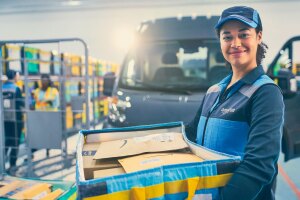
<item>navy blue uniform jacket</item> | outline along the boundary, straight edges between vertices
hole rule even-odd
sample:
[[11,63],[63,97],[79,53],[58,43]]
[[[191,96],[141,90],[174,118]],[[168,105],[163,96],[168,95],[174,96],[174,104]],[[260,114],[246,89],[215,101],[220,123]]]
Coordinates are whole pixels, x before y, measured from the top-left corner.
[[186,132],[189,139],[209,148],[229,154],[242,156],[242,160],[228,184],[220,191],[220,199],[274,199],[274,192],[272,187],[277,175],[277,163],[280,151],[281,144],[284,110],[283,98],[280,90],[264,72],[262,66],[258,66],[241,79],[226,90],[226,88],[231,79],[231,75],[222,80],[219,84],[211,87],[208,91],[193,121],[186,126]]

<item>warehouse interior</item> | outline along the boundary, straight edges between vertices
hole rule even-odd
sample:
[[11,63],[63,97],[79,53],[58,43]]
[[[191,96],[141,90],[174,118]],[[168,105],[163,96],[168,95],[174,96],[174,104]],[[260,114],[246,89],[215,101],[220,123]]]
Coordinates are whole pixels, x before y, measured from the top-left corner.
[[[185,43],[184,38],[176,40],[176,32],[181,33],[181,27],[159,33],[172,35],[171,42],[165,42],[163,36],[154,45],[149,42],[153,40],[147,28],[156,27],[168,27],[163,20],[188,21],[206,20],[215,23],[225,8],[242,5],[252,7],[258,11],[263,22],[263,41],[268,47],[267,52],[262,64],[264,70],[280,88],[284,85],[280,80],[281,70],[289,72],[288,84],[292,93],[284,95],[285,113],[282,145],[279,150],[277,183],[275,197],[280,200],[300,198],[300,184],[298,168],[300,161],[300,129],[292,124],[298,124],[300,79],[300,29],[298,25],[300,1],[296,0],[281,1],[277,0],[177,0],[173,1],[127,0],[57,0],[51,1],[23,0],[0,0],[0,71],[1,87],[0,142],[0,197],[6,199],[81,199],[85,198],[114,199],[155,199],[159,192],[166,194],[173,189],[172,181],[163,192],[155,180],[148,180],[149,176],[157,177],[158,172],[136,170],[134,162],[142,162],[143,157],[126,161],[128,154],[119,151],[115,155],[110,145],[103,147],[102,152],[108,155],[100,155],[99,144],[116,140],[137,141],[141,143],[139,148],[131,147],[124,151],[135,152],[131,155],[144,155],[158,150],[144,150],[146,140],[159,140],[163,142],[174,140],[178,143],[158,152],[175,150],[185,154],[187,146],[179,147],[180,142],[187,143],[189,147],[198,157],[179,157],[187,163],[219,160],[220,165],[227,160],[229,168],[223,167],[231,173],[242,158],[196,147],[184,133],[183,141],[177,139],[176,132],[184,132],[185,127],[191,116],[178,114],[182,111],[196,113],[206,90],[223,79],[218,73],[231,73],[224,68],[226,64],[220,50],[220,44],[214,41],[219,40],[212,25],[206,25],[212,30],[206,31],[204,41],[196,41],[196,37],[190,35],[189,41]],[[207,173],[201,168],[206,176],[212,176],[212,180],[197,178],[198,182],[203,181],[203,193],[196,195],[201,183],[193,184],[194,179],[190,178],[180,186],[182,192],[176,191],[169,199],[192,199],[193,195],[211,199],[216,197],[215,188],[222,188],[229,178],[217,173],[217,163]],[[10,80],[15,80],[15,85],[19,88],[22,101],[22,109],[18,110],[18,99],[8,102],[4,84]],[[17,130],[20,123],[20,134],[11,136],[12,146],[7,146],[7,130],[14,126]],[[50,97],[43,103],[39,92],[45,88],[50,88]],[[96,159],[106,159],[102,167],[98,167]],[[184,174],[192,173],[185,168],[175,168]],[[198,81],[202,88],[194,89],[191,85]],[[142,40],[143,33],[150,35],[148,39]],[[163,133],[158,139],[150,134]],[[138,179],[130,174],[137,174],[144,178]],[[153,81],[157,85],[149,85],[148,79]],[[110,158],[115,157],[122,159],[116,162]],[[212,73],[213,67],[222,69]],[[17,106],[5,110],[12,103]],[[11,70],[15,73],[12,79],[9,74]],[[173,70],[182,66],[183,71]],[[291,134],[290,138],[285,136],[287,131]],[[123,147],[122,143],[111,144]],[[159,158],[148,162],[157,162]],[[92,191],[99,187],[99,192]],[[215,76],[213,81],[208,77]],[[201,94],[193,95],[201,90]],[[212,196],[204,196],[211,192]],[[193,24],[188,29],[192,31]],[[229,109],[225,112],[235,112]],[[126,171],[129,175],[123,176]],[[101,185],[105,181],[105,187]]]

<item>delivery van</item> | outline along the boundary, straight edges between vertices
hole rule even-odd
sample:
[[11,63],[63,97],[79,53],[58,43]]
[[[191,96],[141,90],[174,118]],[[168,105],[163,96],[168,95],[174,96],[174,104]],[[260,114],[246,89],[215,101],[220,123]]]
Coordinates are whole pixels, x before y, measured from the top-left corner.
[[[174,121],[181,121],[188,122],[194,117],[202,99],[206,91],[212,84],[216,83],[229,73],[230,69],[225,67],[224,59],[220,50],[220,45],[216,34],[213,27],[218,20],[217,16],[206,17],[206,16],[197,17],[166,18],[142,23],[136,34],[136,45],[130,49],[121,67],[120,73],[116,81],[115,87],[112,92],[113,99],[110,107],[106,125],[110,126],[119,127],[159,123]],[[108,90],[104,87],[105,95]]]
[[[215,31],[214,26],[219,18],[218,16],[200,16],[196,17],[166,18],[147,21],[141,24],[136,33],[136,43],[129,51],[125,58],[118,75],[111,73],[104,76],[104,95],[111,96],[111,102],[109,108],[109,113],[103,127],[120,127],[180,121],[186,123],[190,122],[194,117],[208,88],[222,79],[230,73],[231,69],[225,65],[225,61],[221,52],[219,40]],[[281,64],[275,61],[269,67],[268,73],[278,84],[281,88],[287,102],[292,101],[288,99],[298,98],[296,92],[295,78],[287,64],[280,68]],[[283,147],[287,160],[300,155],[300,135],[299,137],[300,126],[295,129],[290,126],[291,123],[297,124],[296,120],[300,119],[300,97],[294,102],[299,106],[299,111],[294,111],[287,105],[291,112],[298,112],[299,118],[296,119],[291,116],[285,116],[286,120],[284,142]],[[284,54],[285,64],[291,51],[283,49],[275,59],[279,59],[280,55]],[[299,76],[300,74],[300,63],[299,65]]]

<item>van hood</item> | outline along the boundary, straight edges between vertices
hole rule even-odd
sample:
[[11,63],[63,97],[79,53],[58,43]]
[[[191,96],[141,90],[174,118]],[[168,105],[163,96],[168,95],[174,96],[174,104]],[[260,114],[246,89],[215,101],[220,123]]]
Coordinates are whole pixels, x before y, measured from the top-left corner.
[[199,108],[205,93],[206,92],[193,92],[189,95],[185,94],[181,94],[164,92],[142,91],[119,90],[117,93],[118,103],[110,106],[110,111],[108,119],[110,124],[117,127],[128,126],[143,125],[150,124],[171,122],[178,121],[182,121],[186,123],[191,121],[195,116]]

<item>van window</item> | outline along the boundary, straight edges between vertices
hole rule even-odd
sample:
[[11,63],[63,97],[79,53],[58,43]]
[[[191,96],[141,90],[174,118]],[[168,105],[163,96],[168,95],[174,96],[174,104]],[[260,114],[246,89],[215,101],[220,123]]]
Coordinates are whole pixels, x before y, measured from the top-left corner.
[[170,41],[161,41],[144,43],[132,49],[127,56],[124,63],[123,70],[120,77],[120,87],[141,89],[146,90],[164,89],[165,90],[177,88],[180,88],[188,90],[205,90],[212,85],[210,74],[211,69],[215,66],[220,67],[225,67],[224,59],[216,59],[216,55],[221,54],[219,45],[216,41],[190,40],[174,40]]

